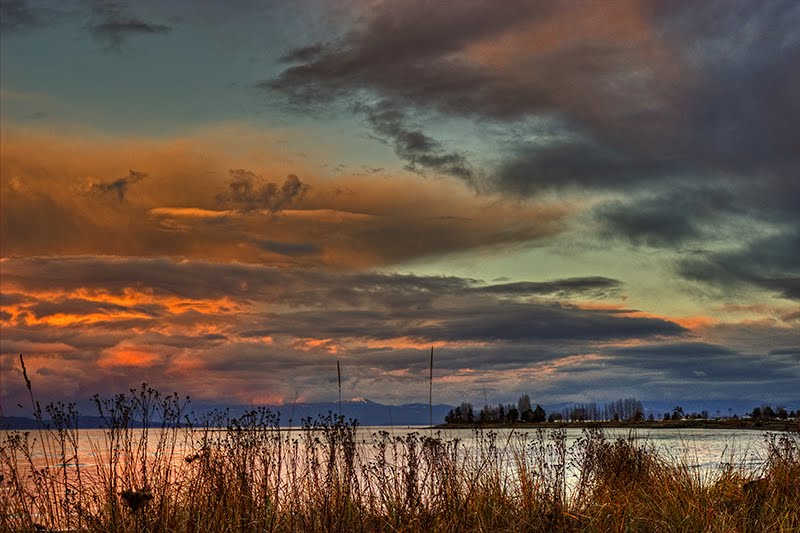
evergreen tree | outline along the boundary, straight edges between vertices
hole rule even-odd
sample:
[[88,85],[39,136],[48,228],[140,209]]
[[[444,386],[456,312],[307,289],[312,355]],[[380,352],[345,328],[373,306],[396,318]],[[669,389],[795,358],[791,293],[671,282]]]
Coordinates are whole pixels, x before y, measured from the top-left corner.
[[535,423],[540,423],[546,421],[546,415],[545,411],[541,406],[537,404],[535,409],[533,411],[531,417],[531,421]]

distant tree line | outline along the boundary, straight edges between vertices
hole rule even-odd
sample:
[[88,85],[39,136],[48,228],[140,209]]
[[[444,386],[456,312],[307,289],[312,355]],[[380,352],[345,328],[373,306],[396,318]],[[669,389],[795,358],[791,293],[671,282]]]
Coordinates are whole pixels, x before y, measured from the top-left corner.
[[[515,404],[484,405],[477,413],[471,403],[466,401],[449,411],[445,417],[445,422],[452,424],[472,424],[477,423],[510,424],[522,421],[532,423],[566,421],[574,422],[613,421],[642,422],[646,419],[642,402],[635,398],[626,398],[613,401],[601,405],[594,402],[573,404],[557,412],[547,414],[541,405],[532,403],[529,395],[523,394]],[[749,414],[751,418],[759,420],[796,418],[800,415],[800,411],[789,411],[784,407],[773,408],[767,404],[753,409]],[[662,420],[710,419],[708,411],[686,413],[681,406],[677,405],[670,411],[663,413]],[[654,413],[647,415],[647,421],[655,421]],[[731,418],[738,418],[733,413]],[[720,418],[719,410],[716,418]]]
[[572,421],[599,421],[618,420],[631,421],[644,420],[644,409],[641,402],[634,398],[621,399],[607,403],[601,406],[595,403],[579,403],[571,405],[560,412],[553,412],[548,417],[542,405],[532,403],[528,394],[522,394],[516,404],[485,405],[477,414],[471,402],[463,402],[457,407],[450,410],[445,417],[445,422],[453,424],[466,423],[501,423],[512,424],[520,421],[524,422],[537,423],[548,421],[552,422],[565,420]]
[[[779,406],[775,408],[769,405],[764,405],[756,407],[748,414],[752,419],[759,420],[779,419],[783,420],[796,418],[800,415],[800,411],[788,410],[784,406]],[[663,420],[702,419],[709,419],[710,417],[707,410],[703,410],[698,413],[684,413],[682,406],[675,406],[671,412],[665,412],[663,415]],[[729,414],[729,418],[737,419],[739,417],[735,414]],[[717,410],[717,418],[720,418],[720,412]]]
[[457,407],[450,410],[445,417],[445,422],[454,424],[465,423],[501,423],[512,424],[519,421],[535,423],[547,421],[545,409],[537,403],[533,408],[529,395],[524,394],[519,399],[516,405],[512,404],[485,405],[476,415],[473,406],[470,402],[463,402]]
[[780,406],[773,409],[770,405],[763,405],[753,409],[750,414],[751,418],[758,420],[769,419],[780,419],[785,420],[788,418],[797,418],[799,413],[793,410],[789,411],[784,407]]
[[581,422],[584,421],[640,421],[644,420],[644,409],[642,403],[635,398],[627,398],[609,402],[601,406],[594,402],[574,404],[564,409],[562,417],[568,420]]

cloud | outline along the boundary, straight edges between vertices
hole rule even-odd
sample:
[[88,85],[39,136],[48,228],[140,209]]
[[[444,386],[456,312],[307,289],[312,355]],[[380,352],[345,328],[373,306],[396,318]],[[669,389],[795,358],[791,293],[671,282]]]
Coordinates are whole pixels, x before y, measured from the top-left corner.
[[25,0],[0,0],[0,27],[4,31],[19,31],[35,27],[39,24],[39,20],[37,16]]
[[[612,3],[505,2],[501,4],[461,1],[445,3],[382,1],[356,14],[340,38],[301,46],[284,55],[288,63],[279,75],[261,84],[299,111],[337,104],[365,113],[367,127],[394,147],[398,157],[410,167],[460,177],[481,193],[494,190],[518,198],[539,198],[554,194],[563,198],[598,193],[594,212],[600,236],[678,252],[689,242],[709,256],[701,261],[682,261],[681,271],[694,279],[737,278],[791,297],[797,292],[795,267],[765,273],[726,267],[710,249],[708,237],[733,239],[747,225],[779,233],[798,231],[800,223],[794,200],[799,194],[796,170],[800,165],[800,106],[795,96],[800,90],[800,75],[794,65],[800,62],[800,5],[795,2],[704,2],[697,6],[632,0]],[[475,125],[469,158],[447,148],[423,127],[409,126],[410,116]],[[782,251],[762,249],[778,240],[764,239],[759,247],[767,262]]]
[[702,282],[726,290],[757,286],[776,292],[784,298],[796,300],[800,299],[800,245],[800,229],[790,228],[774,235],[757,237],[735,250],[702,253],[683,259],[679,263],[679,273],[687,279]]
[[92,18],[89,28],[92,34],[98,38],[106,41],[111,48],[119,48],[127,39],[138,35],[163,34],[172,31],[172,26],[149,22],[129,13],[127,7],[113,0],[94,0],[92,7]]
[[217,203],[222,206],[235,208],[246,213],[261,210],[275,213],[291,206],[302,199],[310,187],[293,174],[288,175],[282,185],[270,182],[259,185],[256,183],[261,180],[255,173],[242,169],[229,170],[231,180],[228,185],[228,189],[216,196]]
[[[413,318],[393,313],[361,310],[339,311],[333,317],[327,310],[280,314],[269,317],[275,331],[281,333],[300,330],[317,323],[315,330],[324,337],[357,337],[365,335],[379,339],[401,337],[414,339],[424,343],[438,340],[455,342],[470,341],[503,341],[512,342],[560,340],[590,341],[633,338],[663,335],[678,335],[686,331],[675,323],[659,319],[619,316],[603,310],[587,310],[544,303],[485,302],[474,304],[461,303],[458,307],[435,307],[429,318],[434,324],[417,323]],[[415,310],[420,317],[422,312]]]
[[705,343],[679,343],[675,344],[645,345],[614,350],[616,363],[622,366],[661,371],[675,379],[703,381],[725,379],[732,381],[782,382],[800,377],[800,367],[794,359],[781,357],[782,354],[772,354],[769,365],[763,365],[764,354],[751,354],[738,352],[722,346]]
[[[286,55],[295,62],[267,85],[304,105],[368,91],[399,109],[432,109],[446,115],[496,120],[512,124],[524,117],[554,114],[562,118],[562,128],[583,142],[546,147],[530,143],[517,147],[500,169],[498,187],[512,178],[557,187],[564,185],[560,165],[567,179],[605,187],[612,179],[645,181],[668,175],[669,169],[742,173],[764,168],[784,172],[797,160],[791,139],[795,138],[798,108],[791,96],[800,81],[789,67],[800,52],[800,42],[790,22],[800,19],[800,10],[792,1],[769,4],[743,3],[735,10],[723,3],[707,2],[695,9],[667,5],[654,9],[646,2],[631,1],[605,5],[507,2],[500,6],[477,2],[456,2],[437,7],[427,2],[385,2],[377,3],[339,42],[312,45]],[[568,163],[581,152],[587,152],[586,164],[577,167]]]
[[[231,298],[269,298],[277,305],[314,307],[325,306],[319,302],[335,301],[349,307],[370,307],[391,309],[393,313],[407,313],[408,319],[421,309],[430,309],[436,300],[445,296],[457,296],[462,300],[490,301],[501,300],[510,293],[517,294],[585,298],[587,290],[620,286],[619,282],[604,278],[572,278],[539,282],[521,282],[517,284],[487,285],[480,281],[457,277],[425,276],[363,272],[339,273],[321,269],[294,270],[268,266],[202,261],[171,260],[166,258],[136,258],[78,256],[57,258],[39,257],[7,259],[3,262],[4,281],[3,306],[30,306],[37,300],[29,295],[83,291],[79,302],[85,302],[92,293],[102,301],[114,301],[128,309],[171,295],[188,304],[196,300]],[[131,280],[137,280],[137,287],[130,287]],[[621,313],[616,309],[609,316]]]
[[[69,138],[39,134],[26,129],[7,136],[0,147],[0,176],[3,209],[0,213],[0,245],[3,256],[61,254],[103,254],[127,256],[206,258],[253,263],[348,268],[382,265],[470,250],[484,251],[541,241],[565,230],[564,222],[576,208],[559,200],[527,203],[478,196],[457,180],[429,180],[410,175],[390,175],[380,180],[365,176],[327,175],[318,170],[303,172],[312,178],[300,180],[287,163],[274,163],[278,154],[264,154],[263,146],[271,144],[252,132],[196,135],[185,139],[146,140],[73,135]],[[276,243],[302,245],[287,255]],[[259,177],[267,175],[289,176],[281,182],[269,182]],[[121,176],[114,180],[90,178],[84,176]],[[149,177],[130,167],[146,169]],[[113,198],[114,202],[99,202],[103,197]]]
[[265,250],[282,255],[291,256],[299,256],[320,253],[320,249],[317,245],[305,243],[296,243],[269,241],[262,241],[257,244]]
[[[764,383],[770,383],[771,398],[791,398],[800,366],[792,347],[797,346],[796,328],[781,322],[681,326],[674,319],[653,317],[619,305],[625,287],[614,279],[589,277],[491,284],[468,278],[272,267],[239,263],[138,258],[82,256],[3,259],[3,335],[0,339],[0,370],[10,378],[2,390],[4,406],[26,395],[25,387],[14,387],[15,359],[21,350],[29,357],[29,372],[70,366],[69,381],[60,373],[38,373],[35,385],[43,396],[87,398],[95,393],[116,393],[144,380],[160,388],[189,392],[201,401],[249,401],[248,392],[267,387],[271,401],[326,400],[335,397],[335,358],[341,361],[347,389],[379,401],[405,401],[423,394],[430,345],[436,348],[437,395],[444,401],[482,397],[484,387],[501,400],[533,389],[542,402],[614,398],[621,386],[642,398],[722,397],[735,386],[743,397],[763,398]],[[586,296],[611,299],[602,305],[584,304]]]
[[618,280],[602,277],[582,277],[580,278],[569,278],[547,282],[522,282],[506,283],[489,285],[472,289],[475,292],[501,295],[516,296],[549,295],[557,297],[564,297],[570,295],[583,295],[606,296],[615,294],[621,289],[622,283]]
[[[433,343],[440,352],[440,365],[459,373],[472,369],[522,369],[579,353],[580,346],[624,340],[684,337],[686,330],[670,320],[642,317],[620,309],[584,309],[577,302],[591,292],[619,288],[617,281],[599,278],[554,280],[497,286],[466,278],[396,274],[334,272],[322,269],[287,269],[246,264],[160,259],[82,256],[3,259],[3,335],[0,346],[5,371],[11,372],[11,357],[22,348],[31,358],[30,371],[67,362],[80,379],[99,372],[84,383],[102,392],[133,380],[196,390],[194,373],[201,371],[214,386],[200,392],[210,398],[222,398],[253,387],[253,381],[273,383],[275,397],[291,398],[291,384],[304,387],[306,396],[318,389],[333,356],[341,357],[349,369],[371,383],[368,393],[374,396],[392,380],[408,381],[421,363],[420,354]],[[45,373],[38,378],[54,397],[67,390],[59,375]],[[528,296],[526,300],[508,300],[509,294]],[[322,390],[313,397],[325,398]]]
[[686,187],[672,189],[661,194],[630,197],[624,201],[611,201],[602,204],[595,210],[595,214],[602,225],[601,233],[608,237],[622,237],[637,245],[648,245],[654,247],[675,247],[690,241],[702,241],[706,237],[705,226],[717,224],[726,217],[744,211],[736,205],[737,199],[732,191],[721,188],[705,188]]
[[128,176],[108,182],[100,182],[89,180],[88,187],[89,192],[95,192],[102,195],[110,193],[116,193],[117,197],[120,202],[124,200],[130,186],[138,182],[147,177],[147,174],[137,171],[129,170]]
[[470,181],[475,177],[472,169],[465,156],[454,152],[446,152],[438,141],[418,130],[408,128],[405,123],[405,118],[401,112],[385,104],[371,107],[367,106],[357,106],[357,110],[365,113],[368,121],[375,133],[388,139],[393,146],[396,154],[403,160],[407,162],[406,169],[416,172],[422,173],[426,170],[431,170],[440,174],[458,177],[466,181]]

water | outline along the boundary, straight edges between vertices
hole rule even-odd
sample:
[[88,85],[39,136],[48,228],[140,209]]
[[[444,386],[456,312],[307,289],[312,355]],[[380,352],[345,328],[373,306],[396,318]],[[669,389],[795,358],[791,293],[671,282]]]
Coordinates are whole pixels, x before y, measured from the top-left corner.
[[[689,429],[664,428],[635,430],[612,428],[603,431],[609,440],[632,437],[636,443],[650,447],[674,464],[684,464],[699,470],[703,474],[712,474],[726,462],[746,472],[756,472],[766,460],[765,433],[751,430]],[[498,429],[479,431],[468,429],[429,430],[421,427],[358,427],[355,440],[361,445],[361,453],[368,456],[379,432],[385,432],[391,437],[404,437],[415,432],[421,436],[435,435],[447,440],[458,439],[465,454],[477,451],[489,430],[495,434],[495,441],[500,451],[507,451],[525,439],[533,440],[537,438],[537,429]],[[109,446],[105,430],[91,429],[78,432],[77,458],[69,449],[63,461],[68,468],[100,466],[107,460]],[[51,435],[43,431],[29,431],[31,462],[38,467],[62,467],[61,451],[54,443]],[[197,432],[180,431],[173,450],[169,450],[176,460],[182,460],[199,448]],[[154,457],[158,452],[160,430],[150,430],[147,440],[146,456]],[[568,428],[566,432],[566,445],[571,448],[582,435],[582,429]],[[300,429],[282,429],[279,434],[294,440],[302,434]],[[131,430],[135,451],[141,434],[141,430]],[[4,443],[11,432],[1,431],[0,443]],[[28,460],[24,457],[18,457],[17,462],[22,463]],[[545,430],[545,437],[549,438],[551,431]]]
[[[603,431],[608,440],[633,437],[636,443],[651,447],[661,456],[676,464],[684,464],[705,472],[711,472],[719,468],[722,463],[731,463],[736,466],[752,472],[763,466],[766,456],[764,444],[765,432],[749,430],[689,429],[662,428],[633,430],[625,428],[610,428]],[[473,430],[448,430],[444,435],[462,439],[466,445],[473,445],[477,437]],[[522,433],[532,437],[536,434],[536,429],[514,430],[503,429],[497,430],[499,443],[507,442],[510,432]],[[582,434],[582,430],[577,428],[566,428],[566,443],[568,447],[573,446]]]

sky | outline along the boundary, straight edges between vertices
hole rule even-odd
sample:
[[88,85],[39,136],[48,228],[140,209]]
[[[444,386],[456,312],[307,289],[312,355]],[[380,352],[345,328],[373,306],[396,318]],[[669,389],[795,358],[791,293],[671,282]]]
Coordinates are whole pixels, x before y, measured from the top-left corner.
[[0,257],[0,406],[6,416],[30,411],[18,356],[22,354],[38,400],[76,401],[123,392],[142,383],[209,403],[272,404],[336,400],[336,362],[341,363],[343,395],[392,404],[428,401],[428,355],[434,346],[434,403],[514,401],[523,392],[539,403],[605,401],[627,396],[649,401],[738,400],[784,404],[800,401],[800,10],[798,1],[615,1],[597,2],[434,0],[258,1],[0,1]]

